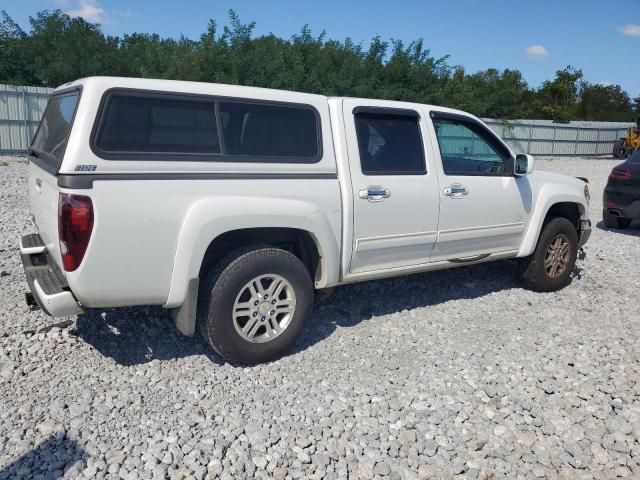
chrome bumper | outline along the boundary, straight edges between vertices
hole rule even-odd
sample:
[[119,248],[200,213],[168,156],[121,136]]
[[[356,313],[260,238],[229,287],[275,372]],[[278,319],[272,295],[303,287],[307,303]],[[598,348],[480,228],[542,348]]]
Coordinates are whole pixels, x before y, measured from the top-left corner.
[[[39,307],[48,315],[56,317],[62,317],[80,314],[84,312],[71,292],[64,276],[49,254],[39,234],[23,236],[20,240],[20,253],[28,285],[33,298]],[[27,294],[27,303],[29,304],[29,298]]]

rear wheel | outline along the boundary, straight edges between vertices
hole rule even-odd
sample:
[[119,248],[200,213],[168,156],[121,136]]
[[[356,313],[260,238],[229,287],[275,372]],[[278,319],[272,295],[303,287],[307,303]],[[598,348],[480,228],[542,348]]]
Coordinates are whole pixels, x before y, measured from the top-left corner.
[[543,228],[535,250],[522,277],[526,285],[534,291],[547,292],[560,290],[570,283],[570,276],[576,261],[578,246],[578,238],[575,226],[567,218],[557,217],[548,221]]
[[620,229],[624,229],[628,227],[631,223],[631,219],[618,216],[610,214],[605,210],[603,210],[603,220],[605,224],[608,228]]
[[313,302],[313,286],[308,270],[298,258],[287,251],[276,248],[254,248],[235,252],[220,262],[206,277],[203,283],[197,311],[199,330],[208,344],[231,363],[254,364],[274,359],[280,356],[293,344],[311,313]]

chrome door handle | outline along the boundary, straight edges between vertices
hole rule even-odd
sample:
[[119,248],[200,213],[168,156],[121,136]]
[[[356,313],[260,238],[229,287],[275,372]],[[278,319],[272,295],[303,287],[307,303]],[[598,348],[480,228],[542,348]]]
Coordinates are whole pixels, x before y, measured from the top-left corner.
[[469,194],[469,188],[460,184],[452,184],[451,186],[444,188],[443,193],[445,195],[455,199],[460,198]]
[[371,202],[379,202],[391,196],[391,191],[381,186],[375,185],[377,186],[369,186],[367,189],[358,191],[359,198],[366,199]]

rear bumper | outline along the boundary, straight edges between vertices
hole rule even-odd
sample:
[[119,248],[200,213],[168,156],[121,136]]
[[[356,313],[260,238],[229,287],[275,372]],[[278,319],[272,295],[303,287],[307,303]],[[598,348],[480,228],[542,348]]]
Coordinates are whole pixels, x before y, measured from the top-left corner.
[[603,199],[603,206],[605,211],[614,215],[632,219],[640,219],[640,187],[636,185],[627,186],[615,185],[607,185],[604,192]]
[[640,201],[637,201],[630,205],[619,205],[609,201],[604,203],[604,210],[608,213],[613,215],[635,220],[640,219]]
[[80,314],[84,311],[71,292],[64,276],[49,254],[39,235],[35,234],[24,236],[20,239],[20,252],[25,274],[30,291],[39,307],[48,315],[56,317],[62,317]]
[[584,246],[590,237],[592,229],[591,226],[591,220],[587,219],[588,220],[581,220],[579,240],[579,247]]

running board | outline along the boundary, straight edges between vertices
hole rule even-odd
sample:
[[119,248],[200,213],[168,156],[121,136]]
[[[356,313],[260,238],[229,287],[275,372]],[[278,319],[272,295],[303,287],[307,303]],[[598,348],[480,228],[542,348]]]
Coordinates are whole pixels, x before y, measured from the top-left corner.
[[455,263],[457,264],[464,263],[470,263],[478,261],[486,258],[490,256],[492,254],[486,253],[488,254],[483,254],[469,257],[465,257],[454,259],[447,260],[451,263]]

